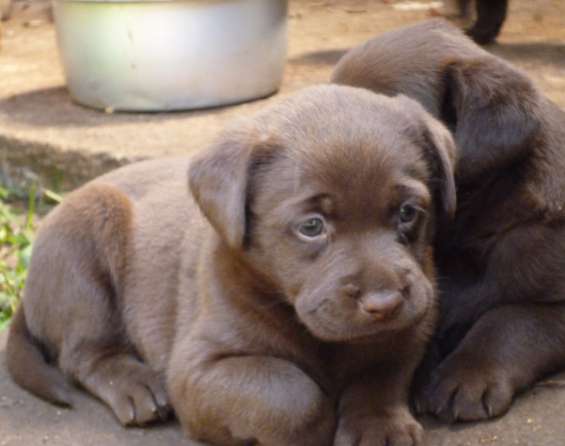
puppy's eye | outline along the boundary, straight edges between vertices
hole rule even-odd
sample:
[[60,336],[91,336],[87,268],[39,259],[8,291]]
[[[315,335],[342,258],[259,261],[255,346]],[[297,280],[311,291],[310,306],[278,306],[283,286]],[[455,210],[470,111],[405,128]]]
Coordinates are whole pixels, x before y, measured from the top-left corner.
[[399,213],[399,217],[400,223],[408,224],[414,222],[418,216],[418,209],[413,205],[408,203],[404,203],[400,208]]
[[311,239],[316,238],[320,236],[325,233],[325,223],[321,218],[317,217],[312,217],[301,223],[298,227],[298,233],[304,238]]

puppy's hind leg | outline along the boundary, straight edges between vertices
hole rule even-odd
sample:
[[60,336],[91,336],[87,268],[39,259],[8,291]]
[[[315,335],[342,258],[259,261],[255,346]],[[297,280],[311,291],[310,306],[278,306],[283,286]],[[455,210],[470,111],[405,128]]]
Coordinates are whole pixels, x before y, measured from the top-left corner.
[[30,322],[30,331],[54,350],[60,368],[75,381],[110,406],[121,423],[125,425],[141,425],[166,417],[168,413],[168,401],[160,376],[138,357],[134,346],[129,342],[122,315],[122,292],[131,231],[131,206],[128,198],[115,188],[104,185],[92,185],[71,196],[54,214],[47,219],[34,248],[24,303],[24,309]]

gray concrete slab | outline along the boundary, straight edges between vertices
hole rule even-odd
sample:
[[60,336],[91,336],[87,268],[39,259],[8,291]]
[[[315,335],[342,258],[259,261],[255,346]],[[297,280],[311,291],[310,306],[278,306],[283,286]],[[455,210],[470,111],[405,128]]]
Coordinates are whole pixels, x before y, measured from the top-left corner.
[[[118,165],[135,159],[185,153],[206,145],[228,121],[250,113],[275,100],[278,95],[264,100],[236,106],[192,112],[163,114],[108,114],[74,105],[67,94],[57,52],[54,29],[50,23],[24,22],[15,19],[4,25],[0,61],[0,171],[13,177],[24,174],[38,173],[56,187],[68,188]],[[335,62],[346,49],[382,32],[429,17],[430,11],[398,11],[393,0],[290,0],[290,29],[288,62],[281,94],[287,94],[307,85],[326,81]],[[492,47],[492,51],[525,68],[548,95],[565,107],[565,3],[560,0],[514,0],[499,44]]]
[[[71,410],[57,408],[35,398],[14,385],[8,376],[4,366],[4,355],[6,332],[1,332],[0,337],[0,446],[165,446],[200,446],[183,438],[177,423],[171,422],[163,426],[155,426],[142,429],[125,429],[120,426],[106,407],[97,401],[85,395],[78,398],[76,408]],[[542,383],[519,399],[507,415],[493,422],[447,426],[426,419],[427,437],[427,446],[565,446],[565,373]]]

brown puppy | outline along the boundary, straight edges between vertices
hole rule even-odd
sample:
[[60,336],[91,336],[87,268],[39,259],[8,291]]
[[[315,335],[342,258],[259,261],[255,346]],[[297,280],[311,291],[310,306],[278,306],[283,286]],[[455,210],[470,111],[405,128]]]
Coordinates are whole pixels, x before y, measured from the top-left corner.
[[403,97],[392,99],[352,87],[322,86],[303,91],[225,133],[216,145],[190,162],[189,181],[194,203],[186,190],[186,160],[151,161],[124,168],[100,178],[73,193],[45,219],[37,238],[23,304],[10,331],[7,363],[14,380],[37,395],[56,402],[69,402],[69,389],[58,369],[109,405],[123,424],[143,424],[166,414],[169,400],[188,435],[218,445],[258,444],[268,446],[419,445],[422,431],[407,409],[408,388],[432,331],[435,317],[434,274],[431,243],[436,212],[453,214],[455,201],[452,172],[453,142],[448,131],[413,101]]
[[458,209],[454,222],[446,228],[437,245],[442,313],[436,348],[437,360],[443,360],[428,379],[418,397],[422,408],[447,419],[476,420],[500,415],[508,409],[516,392],[529,386],[544,375],[565,366],[565,149],[565,113],[540,94],[525,75],[502,60],[487,53],[447,23],[435,20],[384,34],[349,52],[339,63],[333,75],[334,82],[365,87],[377,92],[405,94],[417,100],[450,127],[458,148],[456,179],[458,190]]

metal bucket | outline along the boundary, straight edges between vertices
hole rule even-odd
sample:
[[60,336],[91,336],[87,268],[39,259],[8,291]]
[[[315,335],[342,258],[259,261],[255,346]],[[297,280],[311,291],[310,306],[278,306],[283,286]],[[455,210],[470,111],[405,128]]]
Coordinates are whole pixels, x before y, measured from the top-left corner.
[[287,40],[287,0],[120,0],[53,0],[58,42],[70,94],[78,103],[101,109],[136,111],[159,111],[201,108],[236,103],[266,96],[276,91],[281,83],[286,58]]

